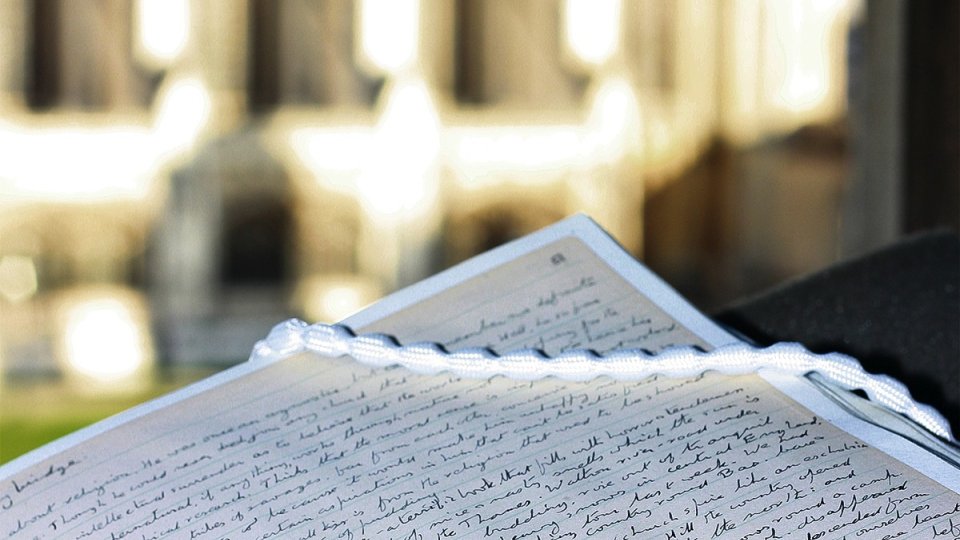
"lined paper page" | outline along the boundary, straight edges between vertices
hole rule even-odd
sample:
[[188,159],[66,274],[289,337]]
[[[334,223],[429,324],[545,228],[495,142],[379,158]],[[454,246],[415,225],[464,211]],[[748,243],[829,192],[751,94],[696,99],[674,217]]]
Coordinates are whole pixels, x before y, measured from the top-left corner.
[[755,377],[732,378],[710,375],[684,380],[656,379],[630,383],[602,380],[586,384],[556,381],[460,380],[450,376],[415,376],[402,369],[372,370],[350,361],[301,356],[282,362],[101,436],[7,481],[0,492],[0,516],[5,538],[211,538],[669,538],[808,538],[872,537],[903,532],[902,538],[930,538],[949,530],[960,517],[960,496],[804,412]]
[[[0,482],[0,536],[13,539],[308,538],[730,538],[955,537],[960,519],[960,495],[828,424],[755,376],[733,378],[709,374],[695,378],[571,383],[559,381],[463,380],[447,375],[422,377],[398,368],[373,370],[351,361],[300,356],[264,366],[243,365],[237,378],[112,429],[13,474]],[[675,344],[709,346],[686,321],[677,320],[617,274],[577,238],[560,239],[388,315],[383,321],[361,325],[360,330],[393,332],[404,341],[439,340],[452,348],[486,345],[499,351],[532,346],[554,353],[573,348],[637,347],[655,351]]]
[[486,347],[503,352],[524,348],[537,348],[551,355],[574,349],[592,349],[598,352],[607,352],[614,349],[635,348],[657,352],[670,346],[691,345],[709,349],[710,345],[686,326],[686,322],[672,318],[650,298],[631,285],[577,238],[567,236],[373,323],[356,329],[361,332],[379,332],[394,335],[403,342],[432,341],[443,343],[449,348]]

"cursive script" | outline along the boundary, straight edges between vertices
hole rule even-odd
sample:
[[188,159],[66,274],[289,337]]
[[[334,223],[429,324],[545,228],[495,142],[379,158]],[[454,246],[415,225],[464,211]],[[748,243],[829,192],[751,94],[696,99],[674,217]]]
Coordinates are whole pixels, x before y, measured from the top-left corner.
[[[448,375],[422,376],[398,368],[372,369],[351,361],[300,355],[261,368],[105,432],[0,482],[0,537],[15,539],[54,538],[161,539],[453,538],[467,536],[502,539],[620,538],[727,538],[731,539],[879,537],[954,537],[960,521],[960,495],[821,420],[756,376],[728,377],[710,373],[686,379],[562,381],[468,380]],[[554,352],[573,347],[664,347],[672,344],[703,345],[701,340],[634,289],[574,240],[557,243],[398,314],[384,323],[405,339],[443,340],[449,346],[539,347]]]
[[693,345],[709,349],[708,344],[680,321],[674,319],[641,291],[631,285],[580,241],[574,238],[565,238],[502,265],[482,275],[359,329],[364,332],[383,332],[396,336],[405,342],[428,340],[444,343],[448,348],[487,347],[497,351],[508,351],[523,348],[537,348],[552,355],[575,349],[590,349],[600,352],[626,348],[644,349],[654,352],[676,345]]
[[[65,469],[56,482],[17,492],[13,484],[0,493],[14,504],[2,512],[5,538],[61,537],[66,538],[387,538],[442,538],[469,534],[492,538],[646,538],[653,537],[724,538],[831,538],[923,530],[927,536],[949,529],[960,517],[960,497],[806,412],[756,377],[706,375],[682,380],[654,378],[636,382],[601,380],[581,384],[560,381],[462,380],[448,375],[420,376],[393,369],[373,370],[351,362],[300,355],[95,438],[61,456],[87,466]],[[22,478],[37,478],[50,468],[43,463]],[[210,412],[200,419],[192,413],[200,409]]]

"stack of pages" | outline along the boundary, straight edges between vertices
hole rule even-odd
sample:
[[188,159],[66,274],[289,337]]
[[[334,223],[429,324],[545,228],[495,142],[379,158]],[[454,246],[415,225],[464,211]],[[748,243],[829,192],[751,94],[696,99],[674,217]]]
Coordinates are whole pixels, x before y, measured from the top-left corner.
[[[915,403],[896,382],[866,374],[850,358],[813,356],[794,345],[758,351],[712,323],[632,258],[588,218],[577,216],[483,255],[393,295],[333,327],[288,322],[256,346],[251,361],[57,441],[0,468],[0,537],[12,539],[227,539],[394,538],[403,539],[722,538],[752,540],[775,538],[960,538],[960,462],[946,422],[935,411]],[[876,400],[866,401],[843,388],[860,387]]]

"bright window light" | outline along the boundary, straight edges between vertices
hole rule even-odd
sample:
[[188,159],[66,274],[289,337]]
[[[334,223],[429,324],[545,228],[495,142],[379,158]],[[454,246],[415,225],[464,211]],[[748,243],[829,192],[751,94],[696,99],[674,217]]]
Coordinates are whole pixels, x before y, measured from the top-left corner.
[[24,256],[7,256],[0,259],[0,294],[12,303],[18,303],[32,296],[37,291],[37,278],[36,271],[32,258]]
[[0,162],[0,189],[6,194],[3,202],[12,203],[31,201],[68,202],[98,202],[112,200],[140,200],[150,192],[156,159],[151,147],[149,129],[129,125],[73,127],[27,128],[0,122],[0,148],[16,149],[5,153]]
[[373,280],[350,275],[315,275],[306,279],[298,287],[298,297],[303,299],[303,305],[304,315],[311,321],[339,321],[357,311],[366,305],[376,300],[382,293]]
[[621,78],[614,77],[601,81],[593,96],[590,113],[587,121],[584,150],[586,160],[593,162],[615,162],[630,153],[640,151],[642,147],[641,118],[637,96],[629,82]]
[[385,109],[375,130],[369,164],[360,175],[357,186],[359,198],[370,216],[390,220],[422,214],[431,206],[437,191],[437,170],[440,148],[440,122],[429,91],[422,80],[396,82],[388,93]]
[[190,15],[189,0],[139,0],[136,4],[136,26],[139,39],[139,51],[146,63],[156,67],[163,67],[174,61],[186,47],[189,35]]
[[565,4],[565,32],[567,43],[571,51],[583,62],[593,65],[601,65],[612,57],[619,47],[621,6],[620,0],[567,0]]
[[43,202],[87,203],[124,200],[143,200],[151,194],[159,167],[193,148],[211,116],[211,97],[202,82],[195,78],[183,78],[171,82],[162,90],[154,125],[148,126],[87,122],[82,115],[64,116],[62,124],[53,127],[21,125],[0,121],[0,148],[9,149],[0,160],[0,192],[5,193],[2,203]]
[[579,157],[582,142],[581,129],[576,125],[539,125],[471,126],[450,131],[452,158],[458,172],[458,179],[467,188],[479,188],[518,180],[527,185],[554,182],[566,171],[580,164]]
[[291,129],[289,144],[298,158],[313,172],[319,174],[323,172],[346,173],[355,172],[361,168],[369,151],[371,137],[369,128],[363,127],[323,128],[307,127]]
[[847,3],[819,0],[798,0],[788,3],[768,3],[770,23],[767,28],[769,34],[767,63],[770,67],[771,75],[776,81],[772,99],[785,110],[795,112],[814,111],[825,105],[840,86],[833,78],[830,45],[832,29],[840,16],[846,12]]
[[118,299],[106,297],[84,300],[66,308],[64,335],[64,350],[67,366],[78,375],[101,382],[119,381],[130,377],[144,366],[148,359],[147,330],[139,324],[131,307]]
[[418,53],[419,25],[419,0],[362,0],[359,13],[360,41],[362,45],[362,55],[376,70],[390,74],[396,74],[414,64]]
[[154,136],[158,138],[156,147],[162,159],[187,151],[193,147],[211,116],[212,99],[206,87],[200,79],[192,77],[185,77],[171,82],[161,93],[153,131]]

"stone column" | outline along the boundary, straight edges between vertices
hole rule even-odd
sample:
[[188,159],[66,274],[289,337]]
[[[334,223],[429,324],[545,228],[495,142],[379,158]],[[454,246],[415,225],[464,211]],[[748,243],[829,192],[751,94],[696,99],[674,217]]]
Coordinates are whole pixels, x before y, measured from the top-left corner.
[[26,81],[27,35],[28,10],[26,2],[18,0],[0,0],[0,111],[10,108],[14,109],[21,108],[24,103],[24,92]]

